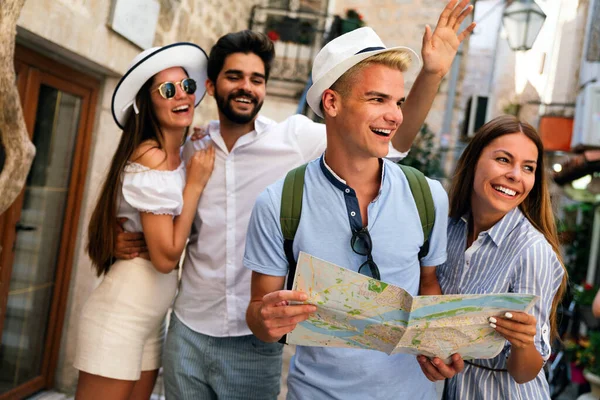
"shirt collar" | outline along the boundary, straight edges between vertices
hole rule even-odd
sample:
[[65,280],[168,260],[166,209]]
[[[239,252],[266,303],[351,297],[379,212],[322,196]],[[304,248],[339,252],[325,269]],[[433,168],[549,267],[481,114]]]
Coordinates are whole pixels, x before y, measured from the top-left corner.
[[[498,247],[502,242],[525,218],[525,217],[518,207],[508,212],[506,215],[488,230],[483,232],[489,236]],[[468,230],[468,221],[471,216],[469,212],[461,217],[462,222],[464,222]]]
[[276,122],[272,120],[261,115],[258,115],[258,116],[255,121],[255,131],[256,131],[258,136],[259,136],[265,133],[271,125],[275,124]]
[[[256,132],[257,136],[265,133],[271,125],[275,124],[276,122],[272,120],[261,115],[258,115],[255,121],[254,126],[254,130],[247,133],[251,133]],[[219,120],[211,120],[208,126],[208,130],[211,135],[220,135],[220,124]]]
[[344,191],[347,189],[353,190],[345,183],[347,182],[340,177],[332,170],[330,166],[328,166],[325,160],[325,154],[324,152],[322,156],[321,154],[319,165],[320,163],[321,170],[326,178],[330,181],[330,183],[340,190]]
[[[325,161],[325,154],[324,152],[320,159],[320,164],[321,170],[325,176],[334,186],[340,190],[344,191],[347,189],[354,190],[347,185],[346,181],[337,175]],[[385,176],[385,162],[381,159],[379,159],[380,164],[382,167],[380,188],[378,193],[381,193],[381,188],[382,188]]]
[[[268,131],[269,127],[276,123],[276,122],[260,115],[256,119],[254,125],[254,130],[248,132],[237,140],[234,148],[240,147],[252,142]],[[224,142],[220,129],[220,120],[214,120],[209,122],[207,129],[207,132],[217,147],[227,154],[230,153],[229,152]]]
[[519,209],[518,207],[510,211],[499,221],[489,230],[489,235],[498,247],[506,237],[522,222],[525,217]]

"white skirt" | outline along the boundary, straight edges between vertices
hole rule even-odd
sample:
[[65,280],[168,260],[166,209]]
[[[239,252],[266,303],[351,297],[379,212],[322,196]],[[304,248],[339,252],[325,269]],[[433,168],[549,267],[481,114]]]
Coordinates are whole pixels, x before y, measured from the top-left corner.
[[154,370],[160,368],[162,348],[165,332],[165,316],[174,299],[178,283],[177,269],[165,275],[157,271],[150,261],[140,258],[129,260],[119,260],[113,264],[101,283],[93,292],[84,305],[80,319],[74,367],[91,374],[122,380],[138,380],[142,371]]

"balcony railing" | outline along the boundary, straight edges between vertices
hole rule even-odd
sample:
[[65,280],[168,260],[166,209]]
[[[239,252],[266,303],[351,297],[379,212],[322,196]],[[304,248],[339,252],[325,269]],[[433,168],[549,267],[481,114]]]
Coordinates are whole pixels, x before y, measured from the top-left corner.
[[283,8],[269,7],[254,5],[251,11],[249,29],[263,32],[274,42],[276,56],[274,60],[270,75],[270,82],[279,82],[278,86],[286,89],[280,94],[298,98],[310,76],[313,59],[323,44],[328,14],[304,9],[294,10]]

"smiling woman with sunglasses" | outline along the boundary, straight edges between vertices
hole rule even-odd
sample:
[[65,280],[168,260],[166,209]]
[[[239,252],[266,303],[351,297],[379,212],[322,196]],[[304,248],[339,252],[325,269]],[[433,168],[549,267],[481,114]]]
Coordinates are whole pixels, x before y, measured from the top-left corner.
[[[83,308],[80,320],[75,367],[80,370],[76,399],[149,399],[160,365],[166,313],[176,293],[178,264],[192,225],[198,202],[212,172],[215,151],[211,146],[194,154],[186,167],[181,158],[181,148],[193,119],[194,107],[200,104],[205,88],[199,89],[197,82],[205,82],[207,57],[202,49],[192,43],[178,43],[147,50],[138,55],[116,87],[112,99],[112,112],[116,123],[123,131],[89,224],[87,251],[98,275],[104,280],[93,292]],[[117,218],[127,219],[123,226],[126,232],[143,232],[149,251],[131,260],[115,260],[113,251]]]

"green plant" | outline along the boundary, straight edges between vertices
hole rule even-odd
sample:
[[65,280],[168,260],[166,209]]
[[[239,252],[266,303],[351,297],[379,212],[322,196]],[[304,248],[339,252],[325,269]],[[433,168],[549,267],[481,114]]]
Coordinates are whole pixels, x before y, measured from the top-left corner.
[[345,17],[341,21],[341,34],[346,33],[361,27],[365,26],[365,23],[361,14],[359,14],[356,10],[352,9],[347,9]]
[[363,16],[354,9],[347,9],[346,12],[346,19],[355,20],[361,21],[361,26],[364,25],[363,18]]
[[503,108],[504,115],[505,114],[512,115],[518,117],[521,108],[521,104],[520,104],[516,102],[511,102],[506,104]]
[[574,285],[573,298],[576,303],[580,306],[591,306],[595,297],[595,296],[598,291],[598,287],[595,287],[588,283],[584,283],[583,285]]
[[565,355],[570,362],[572,362],[576,361],[577,357],[577,353],[581,350],[581,347],[577,340],[569,337],[565,339],[564,339],[563,343],[565,354]]
[[576,364],[585,370],[595,375],[600,376],[600,331],[590,331],[588,340],[580,340],[580,348],[577,353]]
[[425,175],[429,177],[442,178],[445,176],[442,168],[440,152],[437,144],[435,134],[428,128],[427,124],[424,124],[412,145],[410,151],[406,157],[400,161],[400,163],[413,167],[420,171]]
[[576,203],[563,207],[562,211],[563,217],[559,220],[557,224],[559,235],[563,243],[565,265],[569,274],[569,279],[573,282],[584,282],[587,274],[591,244],[591,236],[592,225],[594,218],[594,209],[593,205],[586,203]]

